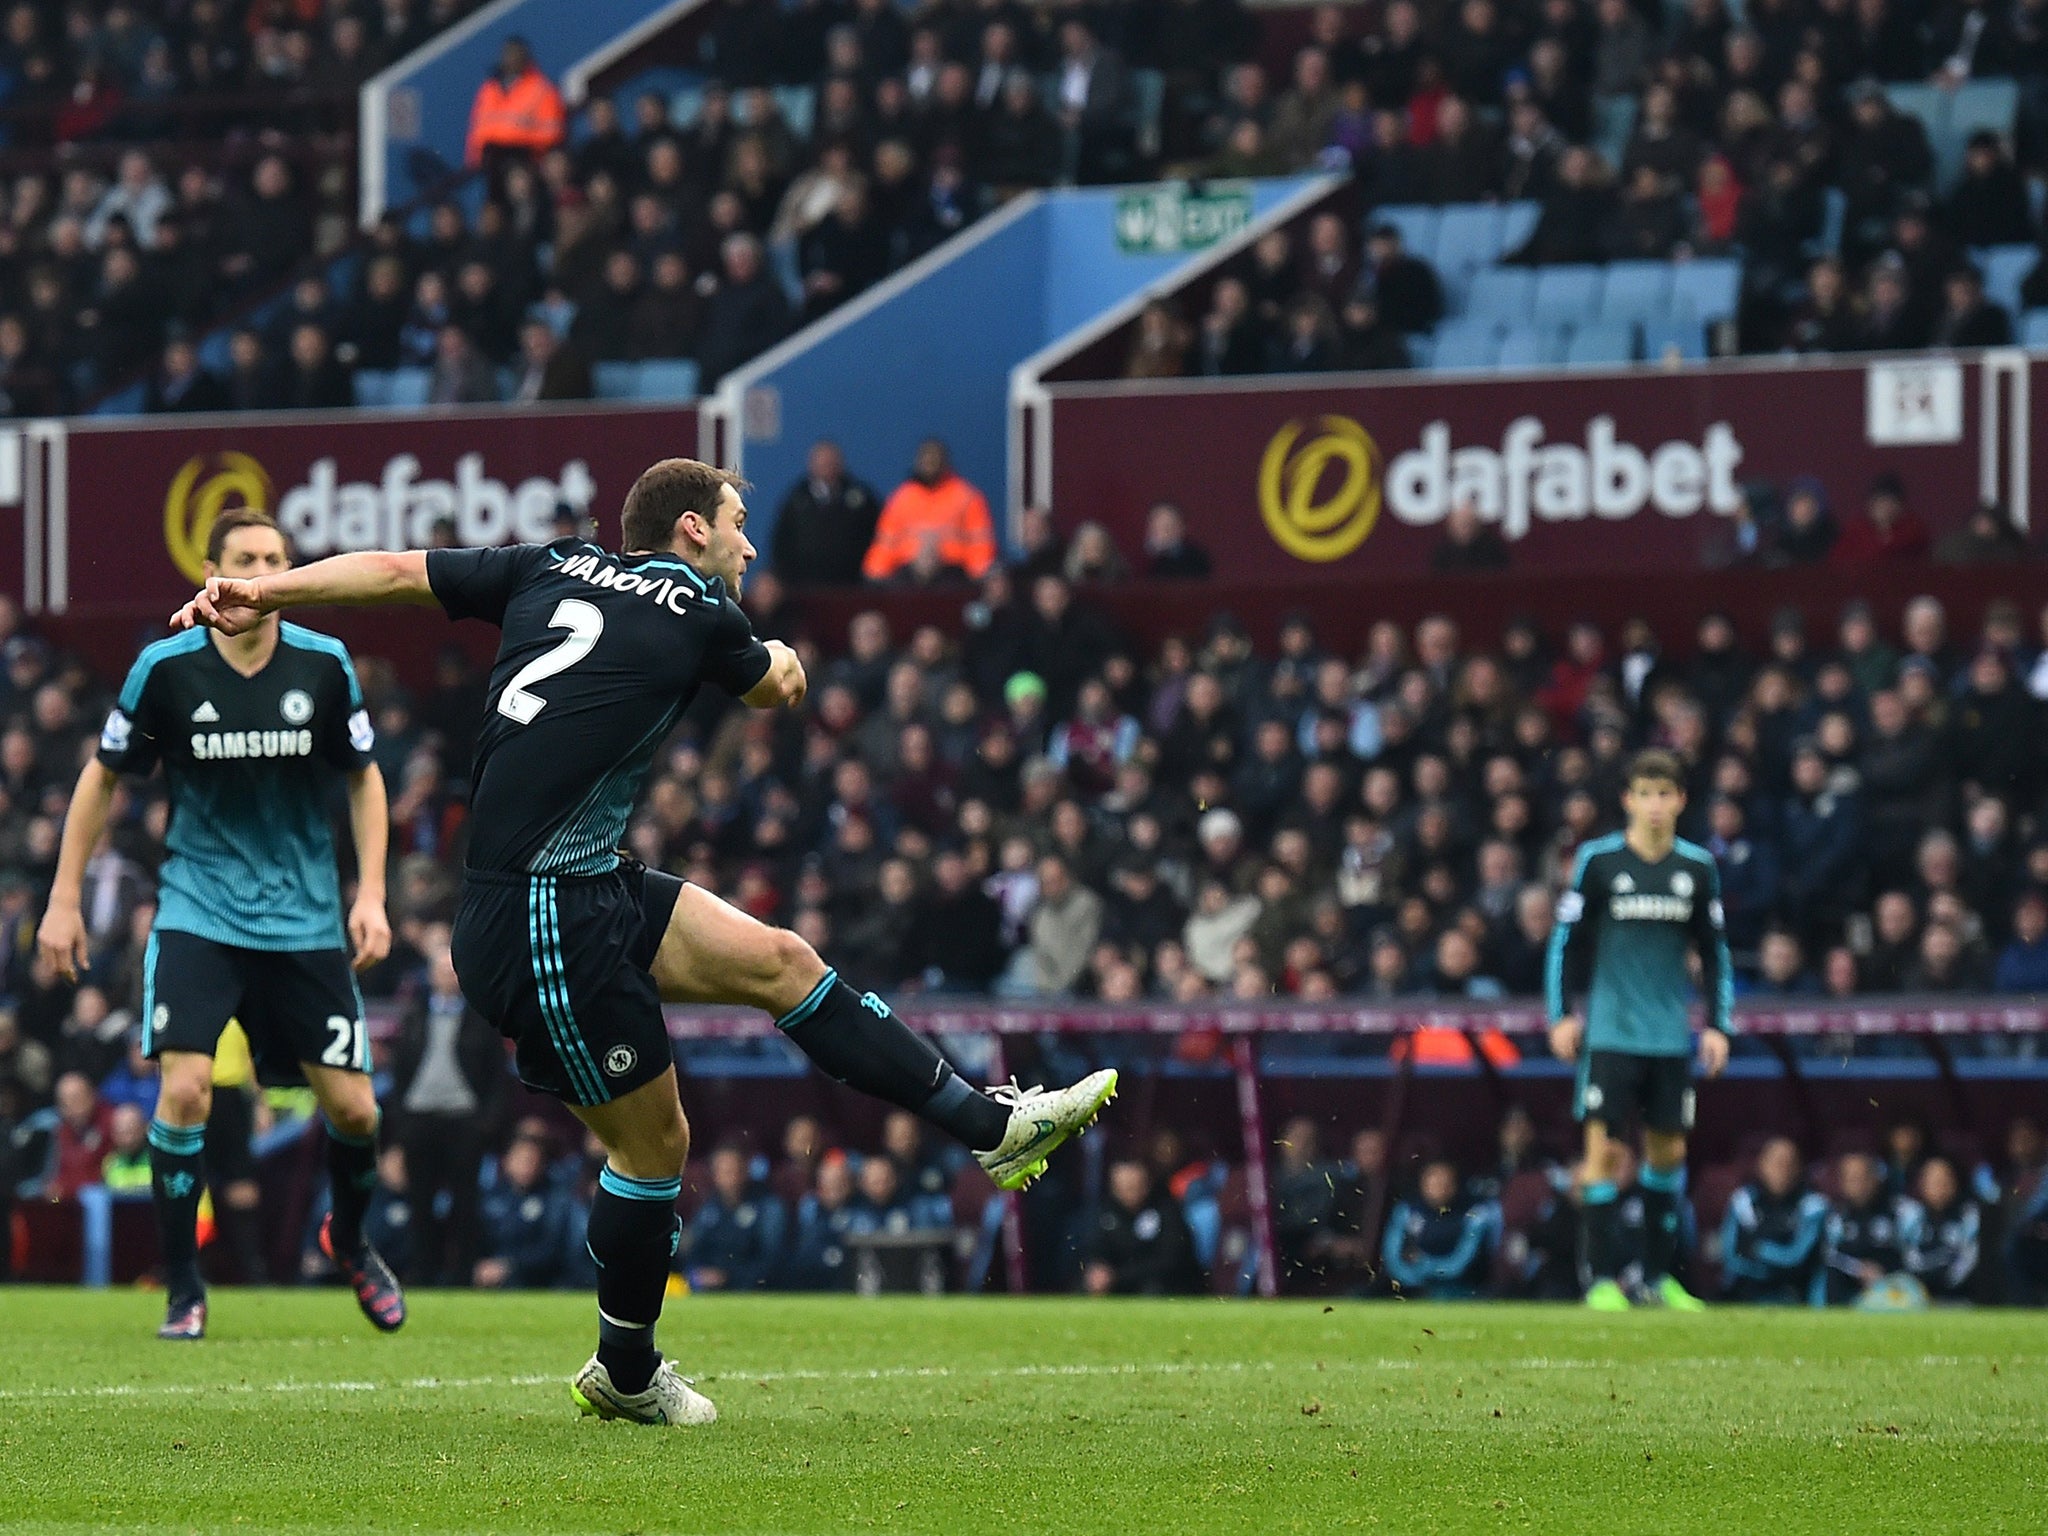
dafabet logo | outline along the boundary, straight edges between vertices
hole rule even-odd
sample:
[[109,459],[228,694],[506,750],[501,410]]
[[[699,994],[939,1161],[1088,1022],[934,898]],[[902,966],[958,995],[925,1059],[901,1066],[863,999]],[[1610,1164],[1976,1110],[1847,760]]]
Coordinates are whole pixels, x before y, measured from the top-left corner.
[[[1320,433],[1296,449],[1303,428],[1291,421],[1274,436],[1263,455],[1259,476],[1259,505],[1268,530],[1281,547],[1300,560],[1321,563],[1337,560],[1355,550],[1371,532],[1381,507],[1381,456],[1373,439],[1358,423],[1340,416],[1320,417]],[[1338,468],[1335,487],[1323,496],[1323,484],[1333,466]]]
[[1599,414],[1584,422],[1579,441],[1547,441],[1544,421],[1529,414],[1507,424],[1498,445],[1454,445],[1450,422],[1433,420],[1421,429],[1417,445],[1388,459],[1364,426],[1344,416],[1317,417],[1312,436],[1301,421],[1289,421],[1270,439],[1260,462],[1257,485],[1260,513],[1272,537],[1289,555],[1321,564],[1349,556],[1371,534],[1383,509],[1401,523],[1423,528],[1440,522],[1455,505],[1466,502],[1511,541],[1526,537],[1534,522],[1629,519],[1648,509],[1677,519],[1705,511],[1727,517],[1741,506],[1736,472],[1745,454],[1728,422],[1706,424],[1696,442],[1677,438],[1642,447],[1619,436],[1613,417]]
[[302,559],[369,549],[420,549],[431,545],[437,525],[452,524],[456,543],[468,547],[549,540],[558,508],[565,507],[586,516],[597,488],[585,460],[570,459],[555,476],[536,475],[514,484],[489,476],[482,453],[461,454],[449,479],[422,478],[420,458],[407,452],[388,458],[374,480],[342,481],[335,457],[324,457],[307,466],[303,482],[278,492],[263,464],[246,453],[228,451],[190,458],[171,479],[163,506],[166,549],[179,572],[194,584],[201,580],[209,533],[221,513],[243,507],[272,513]]
[[271,504],[271,482],[262,465],[246,454],[231,451],[191,458],[180,468],[168,488],[164,506],[164,530],[167,549],[176,569],[195,585],[201,582],[209,537],[215,521],[223,512],[246,507],[267,512]]

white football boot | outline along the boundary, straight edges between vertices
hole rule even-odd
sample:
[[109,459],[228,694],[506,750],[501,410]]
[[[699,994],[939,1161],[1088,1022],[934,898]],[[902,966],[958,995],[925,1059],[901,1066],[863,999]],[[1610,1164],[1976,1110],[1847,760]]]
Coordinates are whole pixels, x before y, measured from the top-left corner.
[[1011,1109],[1006,1135],[996,1149],[975,1153],[976,1159],[1001,1190],[1021,1190],[1045,1172],[1048,1156],[1057,1148],[1089,1126],[1116,1091],[1119,1076],[1115,1070],[1101,1070],[1064,1089],[1019,1088],[1013,1083],[989,1088],[988,1094]]
[[614,1387],[606,1367],[594,1355],[571,1383],[572,1397],[585,1416],[680,1428],[707,1425],[717,1420],[716,1407],[664,1360],[657,1368],[648,1388],[636,1394],[624,1394]]

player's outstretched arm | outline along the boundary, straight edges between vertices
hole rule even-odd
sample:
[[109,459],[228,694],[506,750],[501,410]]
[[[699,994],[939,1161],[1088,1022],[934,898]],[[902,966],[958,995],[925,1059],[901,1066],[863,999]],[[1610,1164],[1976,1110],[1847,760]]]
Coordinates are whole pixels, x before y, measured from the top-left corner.
[[82,910],[82,883],[86,864],[105,829],[118,776],[96,759],[88,761],[81,771],[65,818],[57,867],[46,911],[37,933],[38,952],[71,982],[90,965]]
[[769,670],[756,685],[743,696],[743,703],[754,708],[767,709],[796,706],[802,702],[807,692],[807,680],[803,667],[794,650],[780,641],[770,640],[763,643],[771,658]]
[[364,552],[334,556],[292,570],[251,580],[211,577],[199,593],[170,618],[174,632],[205,626],[231,636],[249,631],[265,615],[283,608],[324,605],[429,604],[435,601],[428,579],[425,552]]

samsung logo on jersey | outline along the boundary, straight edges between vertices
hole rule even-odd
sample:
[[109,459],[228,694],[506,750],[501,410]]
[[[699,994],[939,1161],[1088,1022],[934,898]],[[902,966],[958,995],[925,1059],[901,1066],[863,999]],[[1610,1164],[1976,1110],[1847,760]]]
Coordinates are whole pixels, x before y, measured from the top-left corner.
[[1689,898],[1667,895],[1646,894],[1614,895],[1609,900],[1609,914],[1616,919],[1635,920],[1689,921],[1692,914],[1692,903]]
[[200,761],[256,758],[305,757],[313,753],[313,733],[308,730],[252,730],[214,733],[196,733],[190,738],[193,757]]
[[697,599],[697,593],[685,584],[676,582],[671,578],[640,575],[606,563],[603,557],[594,554],[570,559],[560,566],[560,573],[602,588],[646,597],[680,616],[687,613],[686,603]]

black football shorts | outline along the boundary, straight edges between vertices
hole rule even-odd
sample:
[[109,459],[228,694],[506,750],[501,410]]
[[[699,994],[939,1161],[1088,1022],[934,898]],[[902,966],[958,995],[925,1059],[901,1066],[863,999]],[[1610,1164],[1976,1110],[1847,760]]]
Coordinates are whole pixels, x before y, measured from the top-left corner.
[[213,1056],[228,1020],[238,1020],[247,1036],[259,1081],[273,1086],[303,1083],[300,1062],[365,1072],[371,1066],[363,1003],[346,950],[272,951],[231,946],[192,934],[158,928],[150,935],[144,960],[143,1045],[147,1057],[174,1050]]
[[663,1075],[674,1059],[650,967],[684,882],[630,861],[609,873],[591,876],[545,876],[518,872],[466,871],[453,934],[453,959],[466,999],[514,1043],[517,1072],[527,1086],[578,1106],[603,1104]]
[[1656,1056],[1594,1049],[1582,1055],[1574,1103],[1574,1114],[1579,1121],[1597,1120],[1618,1131],[1638,1122],[1647,1130],[1676,1134],[1690,1131],[1694,1122],[1695,1094],[1690,1056]]

